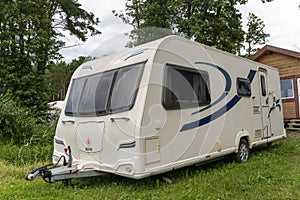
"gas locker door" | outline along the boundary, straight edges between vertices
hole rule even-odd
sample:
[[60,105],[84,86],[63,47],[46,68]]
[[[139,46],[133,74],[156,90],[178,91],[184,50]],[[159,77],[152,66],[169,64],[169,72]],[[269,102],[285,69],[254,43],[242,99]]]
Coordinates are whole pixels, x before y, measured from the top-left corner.
[[260,68],[259,71],[259,84],[260,94],[261,112],[261,119],[263,138],[261,139],[266,139],[271,137],[271,126],[269,117],[270,103],[270,99],[267,80],[267,70]]
[[94,154],[94,158],[99,161],[100,157],[99,153],[102,149],[103,138],[104,130],[104,121],[100,121],[94,120],[96,121],[89,120],[85,120],[87,121],[82,121],[77,125],[76,138],[77,144],[77,148],[82,152],[87,153],[91,155],[96,153],[96,157]]

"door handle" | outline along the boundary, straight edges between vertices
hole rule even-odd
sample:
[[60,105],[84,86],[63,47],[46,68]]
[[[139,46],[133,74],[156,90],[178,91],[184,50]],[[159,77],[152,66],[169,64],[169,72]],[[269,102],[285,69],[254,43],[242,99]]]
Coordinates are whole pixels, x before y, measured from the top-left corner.
[[104,121],[103,120],[99,121],[95,121],[97,120],[93,121],[87,121],[79,122],[81,124],[96,123],[104,123]]
[[117,117],[115,118],[110,118],[111,122],[122,121],[128,121],[131,119],[127,117]]
[[73,120],[63,120],[62,123],[65,124],[75,124],[75,121]]

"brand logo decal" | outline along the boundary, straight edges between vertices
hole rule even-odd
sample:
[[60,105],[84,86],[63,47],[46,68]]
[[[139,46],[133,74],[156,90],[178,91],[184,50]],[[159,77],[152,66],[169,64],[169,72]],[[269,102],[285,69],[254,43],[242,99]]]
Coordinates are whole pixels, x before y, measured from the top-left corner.
[[86,143],[89,147],[90,146],[92,145],[92,141],[89,137],[86,141]]

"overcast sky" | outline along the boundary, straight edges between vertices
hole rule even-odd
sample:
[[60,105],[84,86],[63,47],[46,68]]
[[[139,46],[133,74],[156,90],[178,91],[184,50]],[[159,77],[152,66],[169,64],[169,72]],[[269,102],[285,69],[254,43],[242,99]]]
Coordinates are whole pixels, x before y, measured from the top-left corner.
[[[247,17],[249,12],[252,12],[265,22],[265,31],[270,34],[267,44],[268,44],[296,51],[300,51],[300,39],[298,39],[300,35],[300,28],[299,24],[300,18],[300,11],[299,7],[300,1],[292,0],[275,0],[272,2],[263,4],[260,0],[249,0],[248,4],[238,7],[243,15],[244,26],[247,22]],[[87,56],[92,55],[96,48],[101,49],[101,45],[119,41],[118,40],[118,36],[131,30],[130,26],[126,25],[118,18],[112,14],[112,10],[116,10],[119,11],[124,9],[125,0],[111,0],[113,1],[101,0],[94,1],[88,0],[78,0],[84,9],[95,14],[101,21],[99,28],[102,34],[88,39],[85,43],[79,41],[72,37],[67,37],[66,39],[67,45],[81,44],[78,46],[61,50],[61,52],[65,58],[66,61],[68,62],[81,56]]]

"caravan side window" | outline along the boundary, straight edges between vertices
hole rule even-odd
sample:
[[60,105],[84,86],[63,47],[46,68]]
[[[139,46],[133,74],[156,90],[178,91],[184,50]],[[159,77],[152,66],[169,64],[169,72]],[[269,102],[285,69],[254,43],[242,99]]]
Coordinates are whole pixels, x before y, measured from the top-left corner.
[[241,78],[237,78],[237,92],[239,96],[250,97],[251,95],[251,84],[249,80],[250,79]]
[[166,109],[176,109],[185,108],[196,107],[209,104],[211,100],[210,94],[209,81],[209,76],[206,71],[198,70],[191,68],[182,67],[171,65],[167,65],[165,69],[164,85],[163,90],[163,97],[162,101],[163,105]]

